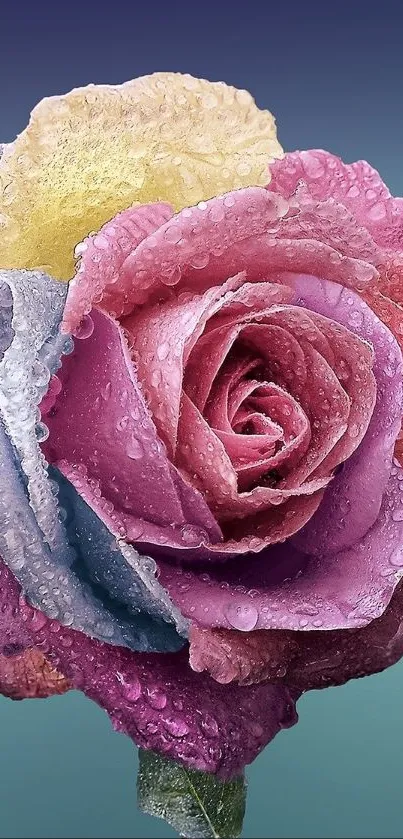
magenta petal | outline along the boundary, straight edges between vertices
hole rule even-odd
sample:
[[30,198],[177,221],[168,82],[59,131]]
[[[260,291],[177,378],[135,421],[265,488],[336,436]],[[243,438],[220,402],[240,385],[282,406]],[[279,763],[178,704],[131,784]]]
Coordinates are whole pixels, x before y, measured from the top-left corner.
[[[217,538],[217,525],[202,497],[195,498],[194,514],[189,498],[190,486],[183,482],[168,460],[164,446],[158,438],[154,424],[138,384],[122,331],[116,322],[105,314],[93,309],[94,330],[87,339],[75,342],[75,351],[65,359],[61,373],[62,389],[56,398],[56,402],[46,420],[50,433],[45,449],[50,462],[64,461],[71,465],[84,465],[90,477],[98,482],[99,494],[114,507],[118,515],[122,513],[158,526],[200,524],[201,516],[207,529]],[[186,504],[186,517],[182,504],[182,496]],[[181,494],[177,489],[182,482]],[[195,517],[188,520],[189,513]]]
[[190,767],[229,776],[238,774],[281,729],[296,723],[295,702],[298,693],[283,686],[266,685],[245,687],[219,685],[206,675],[193,673],[187,661],[188,653],[153,655],[131,653],[124,649],[100,643],[79,632],[61,626],[19,600],[19,588],[10,571],[0,562],[0,638],[2,647],[8,644],[19,645],[20,649],[34,647],[45,655],[46,659],[67,678],[72,686],[82,691],[107,711],[115,728],[127,734],[141,747],[162,753]]
[[196,573],[190,569],[183,571],[160,562],[160,580],[184,615],[203,626],[220,627],[250,631],[254,629],[338,629],[363,626],[383,613],[402,574],[403,564],[402,540],[403,534],[403,469],[396,467],[389,481],[377,520],[360,542],[336,554],[322,553],[318,557],[304,555],[289,543],[275,546],[254,558],[250,556],[222,568],[214,567],[208,575]]

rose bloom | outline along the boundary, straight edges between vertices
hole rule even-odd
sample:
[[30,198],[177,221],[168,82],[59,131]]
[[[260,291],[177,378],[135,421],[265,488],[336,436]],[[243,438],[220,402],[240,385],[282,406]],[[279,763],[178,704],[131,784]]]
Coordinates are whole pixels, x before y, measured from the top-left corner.
[[[344,675],[336,676],[328,659],[348,637],[363,651],[374,626],[392,634],[392,622],[384,617],[403,569],[403,473],[398,460],[402,410],[402,335],[403,201],[392,197],[378,175],[366,162],[347,165],[325,150],[281,154],[271,114],[259,112],[246,92],[173,74],[159,74],[116,88],[89,88],[39,105],[26,132],[4,151],[1,167],[4,225],[0,262],[7,269],[39,269],[57,280],[71,279],[67,288],[37,273],[5,272],[6,304],[14,313],[3,363],[3,424],[20,460],[19,475],[12,473],[13,455],[4,442],[4,468],[14,475],[4,507],[2,555],[37,612],[23,602],[21,615],[7,627],[13,642],[43,650],[53,665],[110,711],[117,725],[143,744],[205,769],[232,772],[255,755],[281,726],[291,724],[297,691],[386,666],[397,652],[352,665],[353,651],[346,652]],[[31,554],[5,536],[18,488]],[[196,684],[200,693],[200,713],[205,712],[203,741],[192,706]],[[19,592],[4,566],[6,601],[15,603]],[[237,726],[248,744],[245,748],[228,744]],[[314,661],[317,675],[308,682],[303,664]],[[16,361],[23,359],[27,373],[16,375]],[[208,726],[218,740],[209,753]],[[62,511],[57,518],[56,491]]]

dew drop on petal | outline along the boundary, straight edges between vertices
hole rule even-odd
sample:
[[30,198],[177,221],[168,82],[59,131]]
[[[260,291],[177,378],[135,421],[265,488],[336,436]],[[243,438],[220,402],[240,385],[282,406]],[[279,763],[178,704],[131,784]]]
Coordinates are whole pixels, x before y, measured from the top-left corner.
[[73,336],[79,340],[83,340],[89,338],[92,334],[94,330],[94,323],[90,315],[84,315],[80,323],[73,332]]
[[167,698],[164,692],[156,688],[151,688],[153,689],[148,689],[147,694],[148,703],[149,703],[151,707],[157,710],[161,710],[165,708],[167,704]]
[[169,733],[176,737],[182,737],[186,736],[189,732],[189,728],[185,721],[179,718],[168,717],[163,720],[164,726]]
[[130,702],[136,702],[140,697],[142,691],[141,686],[139,680],[135,677],[132,678],[130,682],[126,682],[121,673],[117,673],[117,678],[121,686],[121,691],[124,697]]
[[256,607],[250,604],[238,605],[231,603],[226,610],[226,616],[229,622],[235,629],[239,629],[241,631],[250,631],[254,629],[258,620],[258,613]]
[[143,447],[140,441],[137,438],[133,437],[126,443],[126,453],[129,458],[135,460],[140,460],[144,456],[144,452]]

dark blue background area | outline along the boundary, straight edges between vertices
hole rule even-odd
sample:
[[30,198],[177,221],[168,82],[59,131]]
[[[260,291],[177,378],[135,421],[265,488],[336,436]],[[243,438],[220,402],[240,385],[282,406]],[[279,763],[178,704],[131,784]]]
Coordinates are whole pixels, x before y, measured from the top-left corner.
[[92,82],[117,83],[158,70],[175,70],[226,82],[249,89],[261,107],[269,107],[277,117],[280,138],[285,148],[325,147],[349,160],[365,158],[378,168],[394,189],[403,193],[402,151],[403,147],[403,5],[399,0],[342,2],[284,2],[267,0],[186,2],[133,2],[122,0],[58,4],[54,2],[9,2],[2,8],[0,36],[1,87],[0,92],[0,136],[9,142],[26,124],[28,112],[40,98]]
[[[324,147],[351,161],[364,157],[378,169],[394,193],[403,195],[403,3],[397,2],[285,2],[265,0],[198,2],[84,2],[80,3],[8,2],[0,11],[0,141],[10,141],[26,126],[31,108],[44,96],[58,94],[88,83],[117,83],[158,70],[175,70],[227,82],[250,90],[261,107],[269,108],[276,115],[280,140],[286,149]],[[385,673],[338,688],[309,694],[301,702],[298,727],[282,733],[249,770],[249,799],[244,835],[250,837],[402,837],[403,831],[401,808],[403,733],[403,668],[401,663]],[[104,713],[77,693],[45,701],[16,703],[0,699],[0,837],[55,837],[172,836],[172,830],[135,811],[136,753],[128,739],[114,733]]]

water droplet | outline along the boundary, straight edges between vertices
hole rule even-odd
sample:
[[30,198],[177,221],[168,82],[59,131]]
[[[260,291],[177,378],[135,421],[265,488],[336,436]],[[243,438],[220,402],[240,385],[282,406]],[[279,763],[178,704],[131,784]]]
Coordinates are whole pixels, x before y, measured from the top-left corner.
[[235,199],[231,194],[227,194],[229,195],[226,195],[223,202],[226,207],[233,207],[235,204]]
[[403,508],[398,508],[392,512],[392,517],[393,521],[398,522],[399,522],[403,521]]
[[116,427],[118,431],[122,431],[126,429],[127,426],[129,421],[129,417],[127,416],[128,415],[124,416],[117,422]]
[[215,719],[211,715],[207,714],[203,717],[201,723],[201,727],[204,733],[208,736],[212,736],[214,737],[218,735],[219,729],[218,725]]
[[43,442],[47,440],[49,436],[49,429],[44,423],[40,422],[36,424],[35,428],[35,432],[36,438],[39,443]]
[[110,381],[106,383],[106,384],[101,390],[101,394],[102,398],[107,402],[109,398],[111,393],[111,388],[112,386]]
[[71,336],[68,336],[63,346],[62,353],[64,355],[70,355],[74,350],[74,342]]
[[199,253],[191,256],[189,262],[192,267],[196,269],[201,269],[205,268],[208,264],[209,260],[209,253]]
[[187,735],[190,731],[189,727],[183,719],[171,717],[166,717],[163,721],[164,726],[169,733],[176,737],[183,737]]
[[394,550],[391,555],[389,559],[390,563],[394,566],[398,567],[403,566],[403,548],[399,547]]
[[370,208],[368,212],[368,216],[371,220],[376,221],[383,219],[386,215],[386,208],[384,203],[378,202]]
[[141,685],[137,677],[133,676],[130,682],[126,682],[124,676],[118,672],[117,674],[117,678],[121,686],[121,690],[124,697],[130,702],[136,702],[139,698],[141,694]]
[[192,546],[197,546],[202,542],[207,540],[207,535],[205,531],[200,528],[190,525],[184,525],[181,529],[181,538],[187,545]]
[[226,609],[226,615],[229,622],[235,629],[239,629],[241,631],[250,631],[254,629],[258,620],[258,612],[255,606],[247,604],[237,605],[235,603],[231,603]]
[[92,334],[94,330],[94,323],[90,315],[85,315],[82,319],[80,323],[73,331],[73,336],[79,340],[83,340],[89,338]]
[[169,353],[170,349],[169,343],[168,342],[164,342],[160,344],[159,344],[157,348],[157,356],[160,361],[162,361],[166,359]]
[[162,375],[160,370],[158,369],[154,369],[151,375],[151,384],[154,388],[158,388],[158,387],[161,383],[162,379]]
[[161,710],[165,708],[167,704],[167,698],[164,692],[157,688],[152,688],[147,690],[147,698],[149,703],[151,707],[157,710]]
[[139,460],[143,457],[144,453],[143,447],[140,441],[134,437],[126,443],[126,453],[129,458],[135,460]]

